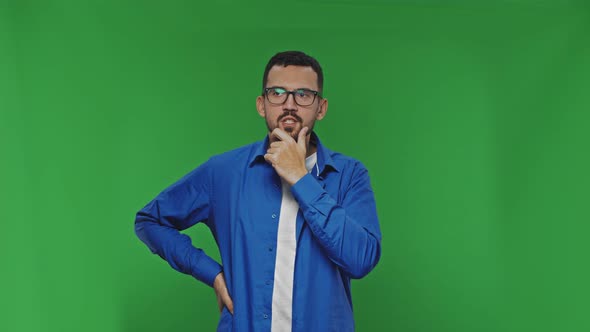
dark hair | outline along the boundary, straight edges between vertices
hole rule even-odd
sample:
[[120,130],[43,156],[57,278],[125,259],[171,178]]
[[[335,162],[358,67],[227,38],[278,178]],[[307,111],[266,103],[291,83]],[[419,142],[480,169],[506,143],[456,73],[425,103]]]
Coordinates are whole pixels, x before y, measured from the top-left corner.
[[269,72],[272,67],[276,65],[281,65],[284,67],[291,65],[298,66],[312,67],[312,69],[316,72],[317,76],[317,81],[320,93],[323,89],[323,72],[321,67],[318,61],[314,58],[300,51],[284,51],[276,54],[270,59],[266,66],[263,77],[263,81],[262,85],[263,93],[266,86],[267,81]]

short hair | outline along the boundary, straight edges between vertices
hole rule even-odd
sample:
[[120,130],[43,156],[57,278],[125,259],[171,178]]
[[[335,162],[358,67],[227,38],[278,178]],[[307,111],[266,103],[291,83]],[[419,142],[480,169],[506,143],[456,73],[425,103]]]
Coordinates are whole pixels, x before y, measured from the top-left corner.
[[276,54],[271,58],[267,64],[264,72],[262,85],[263,93],[264,94],[268,77],[268,74],[272,67],[276,65],[281,65],[285,67],[290,65],[299,66],[311,67],[317,75],[317,81],[320,93],[323,89],[323,72],[321,67],[318,61],[314,58],[300,51],[284,51]]

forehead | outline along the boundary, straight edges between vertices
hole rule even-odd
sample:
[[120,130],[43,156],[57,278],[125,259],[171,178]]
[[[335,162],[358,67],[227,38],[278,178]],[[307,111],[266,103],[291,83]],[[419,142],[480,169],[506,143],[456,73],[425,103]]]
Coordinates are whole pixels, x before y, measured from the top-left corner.
[[281,65],[275,65],[269,70],[267,81],[267,87],[276,86],[280,86],[290,90],[300,88],[306,88],[314,90],[318,90],[317,75],[312,67],[304,66],[296,66],[290,65],[285,67]]

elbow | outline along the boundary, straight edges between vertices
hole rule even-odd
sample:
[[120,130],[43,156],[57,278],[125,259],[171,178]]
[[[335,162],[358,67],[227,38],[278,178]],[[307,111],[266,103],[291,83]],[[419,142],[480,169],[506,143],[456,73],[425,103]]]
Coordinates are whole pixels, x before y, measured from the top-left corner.
[[157,249],[158,245],[156,241],[157,241],[157,237],[154,233],[154,225],[152,220],[144,218],[141,218],[139,212],[135,220],[134,227],[134,232],[138,239],[146,245],[153,254],[155,254],[159,251]]
[[364,277],[374,269],[378,263],[380,259],[381,254],[381,250],[380,243],[376,242],[375,246],[373,246],[366,252],[356,259],[355,263],[350,265],[347,270],[347,274],[354,279],[360,279]]
[[137,237],[141,239],[142,229],[143,231],[143,226],[144,226],[142,222],[140,222],[136,219],[134,223],[134,232]]
[[362,267],[364,268],[360,268],[354,269],[349,271],[348,275],[353,279],[360,279],[366,276],[372,269],[372,268],[367,267]]
[[139,219],[139,216],[137,216],[134,223],[134,232],[137,237],[141,240],[143,241],[145,237],[144,238],[145,233],[145,229],[146,223],[142,220]]
[[147,214],[142,211],[140,211],[136,214],[134,224],[134,232],[137,237],[141,240],[144,241],[146,237],[146,232],[151,224],[156,221],[154,219]]
[[378,262],[379,258],[376,258],[376,259],[370,262],[368,262],[364,264],[359,264],[348,271],[349,276],[353,279],[360,279],[364,277],[368,274],[374,269]]

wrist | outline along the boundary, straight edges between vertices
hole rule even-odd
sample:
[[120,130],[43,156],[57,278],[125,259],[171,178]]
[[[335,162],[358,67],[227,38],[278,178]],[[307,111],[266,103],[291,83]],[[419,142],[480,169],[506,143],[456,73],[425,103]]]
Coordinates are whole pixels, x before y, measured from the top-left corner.
[[286,179],[285,180],[291,187],[308,173],[307,170],[299,170],[295,172],[294,171],[293,175]]
[[218,273],[214,279],[213,284],[213,288],[217,289],[219,287],[220,283],[222,283],[224,278],[223,275],[223,271],[222,271]]

